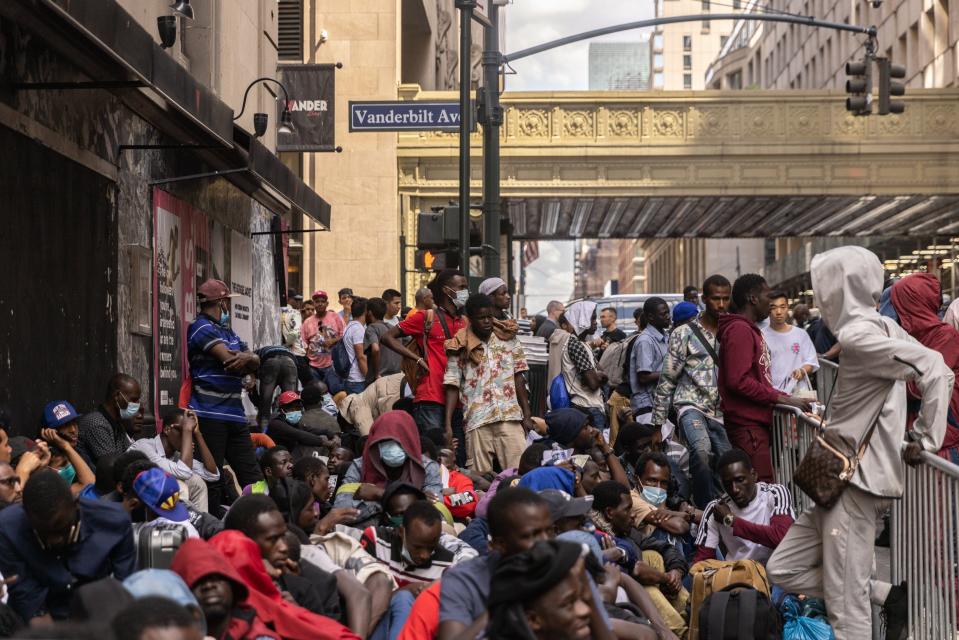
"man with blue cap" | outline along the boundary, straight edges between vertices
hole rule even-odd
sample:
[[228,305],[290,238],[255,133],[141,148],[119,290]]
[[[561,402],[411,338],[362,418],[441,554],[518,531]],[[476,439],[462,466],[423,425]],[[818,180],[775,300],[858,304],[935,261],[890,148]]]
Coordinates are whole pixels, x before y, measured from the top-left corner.
[[149,520],[155,523],[161,523],[165,522],[183,525],[186,529],[190,538],[197,538],[201,536],[190,522],[190,514],[183,502],[179,500],[180,488],[176,479],[159,468],[151,468],[140,473],[134,481],[133,488],[139,499],[155,516]]
[[672,311],[673,330],[691,321],[699,315],[699,308],[693,303],[684,301],[676,305]]

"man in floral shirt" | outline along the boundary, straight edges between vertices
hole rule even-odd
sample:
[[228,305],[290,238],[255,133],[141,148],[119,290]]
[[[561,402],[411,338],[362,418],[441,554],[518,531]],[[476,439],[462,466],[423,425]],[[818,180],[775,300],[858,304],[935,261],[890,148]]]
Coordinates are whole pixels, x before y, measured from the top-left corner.
[[500,470],[518,466],[525,444],[526,433],[532,428],[528,398],[523,372],[529,370],[523,349],[512,330],[494,324],[494,306],[490,296],[475,293],[467,300],[466,309],[469,325],[455,334],[446,344],[448,359],[443,382],[446,388],[446,419],[448,433],[453,413],[459,402],[463,405],[468,468],[477,473],[494,471],[494,456]]

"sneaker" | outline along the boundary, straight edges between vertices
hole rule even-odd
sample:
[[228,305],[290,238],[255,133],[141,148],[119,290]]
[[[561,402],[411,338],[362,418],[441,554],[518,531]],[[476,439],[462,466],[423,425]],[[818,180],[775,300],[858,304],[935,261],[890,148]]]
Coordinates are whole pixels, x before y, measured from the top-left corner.
[[906,629],[908,617],[908,603],[906,582],[900,584],[892,586],[890,591],[883,604],[882,611],[882,617],[885,623],[886,631],[885,640],[901,640]]

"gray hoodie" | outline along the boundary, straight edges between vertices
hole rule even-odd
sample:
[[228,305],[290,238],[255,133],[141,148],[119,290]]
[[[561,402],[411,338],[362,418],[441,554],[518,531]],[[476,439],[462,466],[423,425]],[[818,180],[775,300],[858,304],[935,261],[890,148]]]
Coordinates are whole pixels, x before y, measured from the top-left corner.
[[845,246],[814,256],[811,265],[812,286],[825,324],[836,336],[842,348],[837,384],[830,403],[827,433],[844,443],[847,454],[852,454],[871,423],[878,417],[878,424],[852,483],[872,495],[894,498],[902,496],[904,465],[901,453],[906,421],[906,381],[913,380],[922,394],[922,406],[914,425],[914,435],[926,451],[936,452],[943,440],[954,376],[939,353],[922,346],[891,319],[881,317],[876,309],[883,286],[883,268],[876,255],[862,247]]

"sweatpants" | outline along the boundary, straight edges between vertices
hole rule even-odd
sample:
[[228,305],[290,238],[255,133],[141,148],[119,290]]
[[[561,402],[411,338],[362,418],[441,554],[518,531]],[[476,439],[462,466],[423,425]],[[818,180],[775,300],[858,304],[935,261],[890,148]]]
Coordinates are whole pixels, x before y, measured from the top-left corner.
[[741,449],[747,453],[760,482],[775,483],[774,471],[772,462],[770,434],[768,428],[755,425],[740,425],[730,424],[729,418],[726,416],[725,425],[727,436],[732,447]]
[[824,598],[830,622],[837,640],[872,640],[872,615],[870,603],[882,605],[890,592],[891,584],[874,579],[875,566],[874,547],[878,521],[889,507],[890,501],[867,493],[849,485],[834,508],[827,510],[815,506],[800,516],[792,526],[767,563],[767,571],[771,582],[789,592]]

